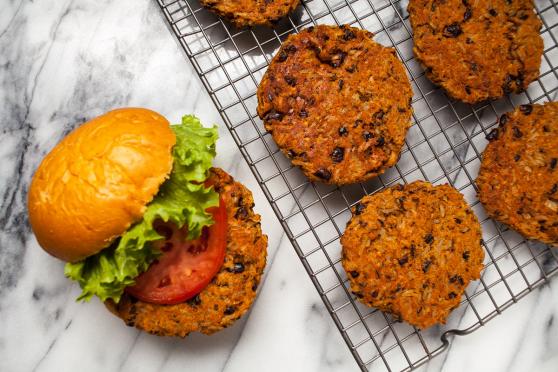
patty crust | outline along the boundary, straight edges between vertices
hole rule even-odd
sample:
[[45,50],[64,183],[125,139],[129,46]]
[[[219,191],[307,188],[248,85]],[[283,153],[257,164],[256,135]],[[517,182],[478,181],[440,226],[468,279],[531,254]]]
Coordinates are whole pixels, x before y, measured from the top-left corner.
[[237,27],[264,25],[270,26],[275,21],[283,17],[294,10],[298,5],[301,0],[237,0],[233,1],[225,0],[200,0],[201,4],[210,10],[222,17],[228,19],[231,23]]
[[341,239],[342,249],[342,263],[350,282],[351,290],[361,302],[392,314],[397,318],[421,328],[426,328],[438,323],[444,323],[450,312],[459,305],[461,297],[470,281],[478,279],[483,266],[484,252],[481,246],[481,233],[480,224],[460,193],[449,185],[434,186],[428,182],[418,181],[407,185],[398,185],[365,197],[354,207],[353,214]]
[[267,236],[262,234],[260,226],[260,216],[254,213],[253,208],[254,204],[251,192],[239,182],[235,182],[231,176],[219,168],[212,168],[209,180],[214,184],[215,189],[223,199],[227,207],[228,225],[226,255],[223,266],[209,285],[193,298],[183,303],[174,305],[160,305],[143,302],[125,293],[118,304],[111,301],[105,303],[107,307],[127,324],[157,335],[186,337],[191,331],[210,334],[229,326],[246,312],[254,301],[258,285],[266,263]]
[[302,30],[299,34],[290,35],[273,59],[260,84],[257,93],[258,103],[257,112],[278,145],[295,166],[299,166],[310,180],[336,184],[349,184],[367,180],[376,176],[397,162],[408,129],[410,125],[412,90],[403,66],[396,56],[394,49],[385,47],[373,41],[371,32],[346,26],[341,27],[320,25]]
[[499,118],[499,127],[488,134],[487,139],[490,141],[483,153],[480,171],[477,179],[478,195],[489,216],[511,227],[527,238],[541,241],[547,244],[558,245],[558,102],[550,102],[543,105],[536,104],[520,106],[510,113],[505,114]]
[[533,80],[538,79],[543,47],[543,41],[539,33],[542,25],[535,12],[532,0],[410,0],[408,10],[414,34],[414,53],[426,68],[426,74],[434,83],[443,87],[451,97],[472,104],[489,99],[496,99],[510,93],[524,91]]

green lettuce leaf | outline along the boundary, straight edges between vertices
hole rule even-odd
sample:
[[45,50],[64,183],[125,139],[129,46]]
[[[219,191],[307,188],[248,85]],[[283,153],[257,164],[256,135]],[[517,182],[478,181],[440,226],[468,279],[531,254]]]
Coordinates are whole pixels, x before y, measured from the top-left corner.
[[213,221],[211,214],[207,213],[205,209],[219,205],[219,197],[212,187],[205,187],[203,183],[207,178],[212,161],[216,154],[215,147],[218,136],[217,128],[204,128],[195,116],[183,116],[181,124],[171,126],[176,136],[176,144],[173,148],[173,168],[168,179],[163,183],[158,193],[148,206],[142,220],[133,226],[126,232],[110,247],[103,250],[97,254],[75,263],[67,263],[65,267],[65,275],[79,283],[83,291],[77,300],[90,300],[93,295],[97,295],[103,302],[109,299],[119,301],[125,287],[134,284],[134,280],[140,273],[144,272],[160,253],[150,243],[162,238],[153,228],[153,222],[158,219],[171,221],[180,227],[188,225],[188,239],[194,239],[200,236],[203,227],[211,225]]

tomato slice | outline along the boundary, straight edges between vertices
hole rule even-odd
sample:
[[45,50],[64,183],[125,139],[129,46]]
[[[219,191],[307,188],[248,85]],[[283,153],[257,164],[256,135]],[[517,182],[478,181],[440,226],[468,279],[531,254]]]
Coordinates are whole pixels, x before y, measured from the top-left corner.
[[219,206],[208,209],[215,221],[213,225],[203,228],[200,238],[194,240],[186,241],[187,233],[187,226],[179,229],[172,223],[165,223],[159,220],[154,224],[155,230],[166,239],[154,242],[155,247],[159,248],[163,253],[146,271],[138,276],[134,285],[126,288],[126,292],[143,301],[158,304],[175,304],[183,302],[193,297],[204,289],[211,281],[223,264],[226,250],[227,226],[227,216],[224,202],[221,198]]

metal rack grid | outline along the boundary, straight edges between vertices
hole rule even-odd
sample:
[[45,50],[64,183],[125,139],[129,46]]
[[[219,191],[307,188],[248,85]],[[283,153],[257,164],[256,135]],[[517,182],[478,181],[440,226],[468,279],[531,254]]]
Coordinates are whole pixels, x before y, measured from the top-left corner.
[[[545,46],[540,78],[531,84],[526,92],[496,101],[471,106],[449,99],[444,92],[429,82],[412,51],[412,33],[406,10],[408,0],[304,0],[295,12],[270,28],[237,29],[201,7],[197,0],[156,0],[172,30],[190,60],[276,214],[338,329],[362,370],[412,370],[447,348],[450,336],[470,333],[558,273],[558,250],[524,239],[515,232],[488,218],[477,198],[474,182],[480,163],[480,155],[487,142],[485,136],[496,123],[498,117],[519,104],[556,100],[558,93],[558,7],[554,0],[535,0],[536,10],[543,23],[541,33]],[[394,48],[406,67],[413,89],[413,124],[408,133],[400,161],[382,175],[365,183],[342,187],[310,183],[279,150],[256,114],[256,88],[267,66],[283,40],[290,34],[315,24],[350,24],[373,32],[377,42]],[[397,183],[411,182],[417,179],[428,180],[435,184],[450,183],[462,193],[481,221],[486,259],[481,279],[469,286],[461,304],[451,315],[446,325],[422,330],[394,320],[391,316],[360,304],[350,292],[347,278],[341,266],[339,239],[351,215],[349,210],[361,197]]]

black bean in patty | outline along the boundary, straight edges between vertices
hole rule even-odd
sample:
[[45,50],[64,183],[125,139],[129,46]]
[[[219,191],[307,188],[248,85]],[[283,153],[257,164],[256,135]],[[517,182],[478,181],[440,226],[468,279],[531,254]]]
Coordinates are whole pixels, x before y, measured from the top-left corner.
[[265,119],[263,119],[267,121],[270,120],[280,120],[283,118],[283,114],[280,113],[274,110],[270,110],[265,116]]
[[195,296],[188,300],[187,299],[187,303],[191,306],[196,306],[201,304],[201,300],[199,296],[200,295],[195,295]]
[[467,7],[464,14],[463,18],[463,22],[464,22],[470,19],[472,15],[472,9],[468,7]]
[[508,116],[505,114],[504,114],[500,117],[499,121],[500,125],[505,125],[508,121]]
[[356,38],[356,36],[354,32],[350,29],[349,28],[345,28],[344,31],[343,39],[346,41],[348,41],[352,39]]
[[359,202],[355,206],[355,215],[359,215],[364,211],[365,207],[366,206]]
[[497,139],[499,134],[498,129],[494,128],[496,129],[493,129],[487,134],[485,138],[489,141],[492,141]]
[[532,105],[528,104],[525,104],[520,106],[520,110],[523,114],[528,115],[532,113],[532,109],[533,109]]
[[233,314],[236,310],[236,307],[232,306],[227,306],[224,312],[224,315],[229,315]]
[[408,262],[408,256],[406,255],[404,256],[398,260],[399,265],[402,266]]
[[336,147],[331,154],[332,161],[335,163],[339,163],[339,162],[343,161],[344,157],[344,148],[340,147]]
[[434,238],[432,234],[427,234],[424,238],[425,243],[427,244],[431,244],[434,240]]
[[296,79],[293,77],[289,76],[285,76],[284,79],[288,85],[294,87],[296,84]]
[[241,262],[235,262],[232,268],[228,268],[227,271],[235,273],[240,273],[244,272],[245,268],[244,264]]
[[288,57],[287,53],[283,50],[282,49],[279,53],[278,59],[281,63],[282,62],[286,61]]
[[331,173],[329,170],[322,168],[320,169],[319,169],[313,174],[317,177],[325,180],[329,180],[331,177]]
[[453,38],[458,37],[461,33],[462,35],[462,30],[460,24],[456,22],[446,26],[443,31],[443,36],[449,38]]
[[422,266],[422,269],[424,273],[428,272],[429,269],[432,263],[432,261],[428,259],[426,260],[425,260]]

